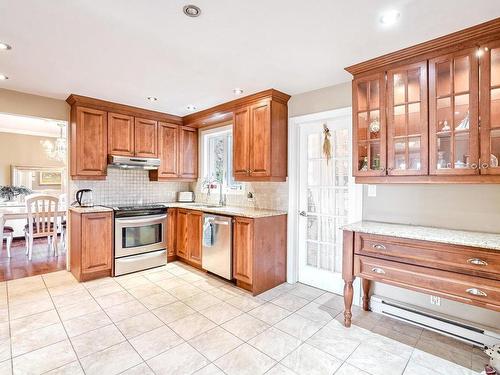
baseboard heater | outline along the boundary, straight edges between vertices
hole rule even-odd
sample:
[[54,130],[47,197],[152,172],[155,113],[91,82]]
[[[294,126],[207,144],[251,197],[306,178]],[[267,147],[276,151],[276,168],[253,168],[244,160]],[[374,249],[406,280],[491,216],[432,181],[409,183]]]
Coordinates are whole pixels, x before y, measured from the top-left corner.
[[485,327],[481,327],[472,323],[461,321],[457,319],[434,312],[379,296],[373,295],[370,301],[370,306],[372,311],[412,324],[434,331],[461,341],[469,343],[478,347],[491,346],[500,342],[500,333],[489,330]]

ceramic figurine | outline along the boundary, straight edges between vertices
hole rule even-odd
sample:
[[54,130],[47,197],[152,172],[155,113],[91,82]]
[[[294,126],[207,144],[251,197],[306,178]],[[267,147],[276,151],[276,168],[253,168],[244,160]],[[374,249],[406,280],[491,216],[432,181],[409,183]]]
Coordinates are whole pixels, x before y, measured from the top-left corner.
[[499,162],[497,157],[493,154],[490,154],[490,167],[497,167],[499,166]]
[[442,122],[442,126],[441,131],[448,131],[450,130],[450,126],[448,124],[447,120],[444,120],[444,122]]
[[456,126],[455,130],[468,130],[469,128],[469,112],[467,112],[466,117]]
[[378,133],[376,132],[380,131],[380,123],[378,119],[375,119],[370,123],[369,128],[370,132],[374,133]]

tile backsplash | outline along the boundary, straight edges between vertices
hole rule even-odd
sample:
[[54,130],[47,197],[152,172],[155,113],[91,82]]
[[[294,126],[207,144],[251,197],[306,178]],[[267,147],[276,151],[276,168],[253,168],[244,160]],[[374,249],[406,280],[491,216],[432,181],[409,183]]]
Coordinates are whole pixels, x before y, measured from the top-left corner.
[[182,182],[155,182],[149,181],[149,172],[145,170],[135,169],[121,169],[108,167],[107,176],[106,180],[98,181],[74,180],[70,180],[71,201],[73,201],[75,196],[75,192],[80,189],[88,188],[93,190],[93,195],[94,203],[100,205],[131,204],[142,204],[162,202],[172,202],[176,200],[176,192],[190,190],[190,184]]
[[[228,193],[226,196],[228,206],[249,207],[261,209],[272,209],[276,210],[287,211],[288,205],[288,182],[248,182],[243,184],[243,191],[235,193]],[[217,204],[219,201],[219,189],[212,189],[210,197],[207,196],[206,192],[202,192],[202,184],[200,179],[195,183],[191,183],[191,189],[195,192],[196,202]],[[253,198],[248,200],[247,196],[248,192],[252,192]]]

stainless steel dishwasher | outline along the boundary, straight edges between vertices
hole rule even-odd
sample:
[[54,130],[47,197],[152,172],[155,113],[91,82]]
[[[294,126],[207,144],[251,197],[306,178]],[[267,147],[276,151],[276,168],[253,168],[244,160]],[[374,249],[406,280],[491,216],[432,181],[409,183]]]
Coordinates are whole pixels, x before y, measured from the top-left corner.
[[202,251],[202,266],[205,270],[229,280],[232,280],[232,218],[224,216],[220,216],[211,214],[203,214]]

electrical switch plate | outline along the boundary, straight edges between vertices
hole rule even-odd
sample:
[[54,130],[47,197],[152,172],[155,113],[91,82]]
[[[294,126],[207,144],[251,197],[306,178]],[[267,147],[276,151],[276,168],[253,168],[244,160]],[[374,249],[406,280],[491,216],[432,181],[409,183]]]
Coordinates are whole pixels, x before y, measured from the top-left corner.
[[436,296],[432,296],[432,294],[430,297],[430,301],[432,305],[440,306],[441,304],[441,302],[440,297]]
[[368,191],[367,189],[368,195],[368,197],[376,197],[376,185],[367,185],[368,187]]

